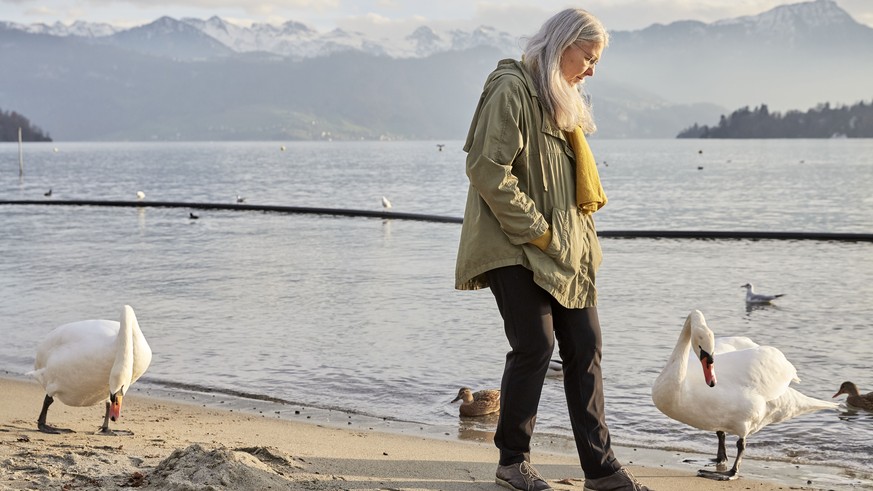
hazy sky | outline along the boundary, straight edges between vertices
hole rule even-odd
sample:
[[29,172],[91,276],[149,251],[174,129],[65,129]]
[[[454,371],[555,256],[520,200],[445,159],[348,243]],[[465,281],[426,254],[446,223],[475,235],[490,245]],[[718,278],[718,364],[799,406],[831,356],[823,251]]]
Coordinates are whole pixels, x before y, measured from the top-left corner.
[[[487,25],[515,34],[531,34],[549,15],[569,6],[585,8],[599,17],[610,30],[628,30],[639,29],[650,25],[688,19],[709,22],[721,19],[758,14],[779,5],[799,3],[803,0],[586,0],[574,3],[560,0],[259,0],[0,0],[0,20],[24,23],[70,23],[76,20],[103,22],[129,27],[148,23],[162,16],[208,18],[214,15],[245,25],[255,22],[279,24],[291,20],[298,21],[324,32],[337,27],[369,33],[408,33],[419,25],[466,28]],[[834,0],[860,22],[873,27],[873,0]]]

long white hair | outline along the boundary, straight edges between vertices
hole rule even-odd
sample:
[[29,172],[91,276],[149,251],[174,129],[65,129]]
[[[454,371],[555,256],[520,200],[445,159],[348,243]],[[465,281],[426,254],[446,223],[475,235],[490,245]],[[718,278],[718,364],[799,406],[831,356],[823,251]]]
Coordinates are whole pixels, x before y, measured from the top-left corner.
[[590,105],[587,98],[583,96],[581,83],[575,87],[565,80],[562,74],[560,65],[561,57],[565,49],[575,42],[593,42],[601,44],[605,48],[608,44],[609,37],[605,28],[598,19],[583,9],[567,9],[558,13],[546,21],[537,33],[529,39],[524,51],[523,62],[531,73],[545,110],[553,117],[556,124],[563,130],[570,131],[579,125],[587,135],[596,131],[596,127]]

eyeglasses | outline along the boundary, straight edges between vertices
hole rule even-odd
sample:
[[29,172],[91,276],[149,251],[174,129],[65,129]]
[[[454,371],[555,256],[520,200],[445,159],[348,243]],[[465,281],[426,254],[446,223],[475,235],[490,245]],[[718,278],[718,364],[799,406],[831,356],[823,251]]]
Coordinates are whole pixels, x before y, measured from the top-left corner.
[[591,67],[596,66],[599,61],[598,57],[590,55],[579,45],[579,41],[573,43],[573,45],[581,51],[584,57],[583,60],[586,64]]

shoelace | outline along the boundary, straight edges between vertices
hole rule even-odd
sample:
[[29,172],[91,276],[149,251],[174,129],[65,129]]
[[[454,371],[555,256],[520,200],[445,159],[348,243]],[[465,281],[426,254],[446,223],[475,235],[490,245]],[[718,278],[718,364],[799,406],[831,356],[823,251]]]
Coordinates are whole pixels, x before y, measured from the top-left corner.
[[624,468],[623,468],[618,471],[625,474],[630,480],[634,487],[634,491],[642,491],[644,488],[642,484],[635,478],[631,472]]
[[534,489],[533,485],[536,480],[540,480],[545,481],[545,480],[528,462],[524,461],[519,465],[519,471],[523,478],[528,489]]

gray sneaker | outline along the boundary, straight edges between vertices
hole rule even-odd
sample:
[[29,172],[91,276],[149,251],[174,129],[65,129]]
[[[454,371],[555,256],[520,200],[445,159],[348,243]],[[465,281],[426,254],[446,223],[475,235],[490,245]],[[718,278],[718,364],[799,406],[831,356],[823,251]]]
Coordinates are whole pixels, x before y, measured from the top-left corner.
[[525,461],[520,463],[503,466],[498,466],[496,474],[496,483],[509,489],[520,491],[552,491],[551,487],[533,466],[528,462]]
[[630,472],[623,468],[613,474],[606,477],[595,479],[585,479],[584,486],[584,491],[655,491],[638,482]]

